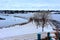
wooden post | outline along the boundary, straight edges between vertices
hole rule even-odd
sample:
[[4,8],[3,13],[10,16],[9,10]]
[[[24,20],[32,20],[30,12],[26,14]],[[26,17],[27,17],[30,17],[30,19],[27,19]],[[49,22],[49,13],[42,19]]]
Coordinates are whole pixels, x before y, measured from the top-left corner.
[[41,40],[41,34],[37,34],[38,39],[36,40]]
[[47,33],[48,40],[52,40],[50,36],[50,32]]

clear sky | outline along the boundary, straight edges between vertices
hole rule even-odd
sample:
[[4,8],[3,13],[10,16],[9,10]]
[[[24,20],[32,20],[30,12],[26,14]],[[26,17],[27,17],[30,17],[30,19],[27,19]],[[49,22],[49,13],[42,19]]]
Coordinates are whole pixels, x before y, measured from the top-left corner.
[[40,10],[43,9],[41,10],[45,9],[43,10],[48,9],[46,10],[51,9],[60,10],[60,0],[0,0],[0,11],[1,9],[4,10],[8,10],[6,9],[13,10]]

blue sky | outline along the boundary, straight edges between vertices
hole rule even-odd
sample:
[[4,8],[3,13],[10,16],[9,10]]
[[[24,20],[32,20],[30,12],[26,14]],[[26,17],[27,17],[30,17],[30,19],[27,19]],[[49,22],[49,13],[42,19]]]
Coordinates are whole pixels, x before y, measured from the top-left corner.
[[43,9],[41,10],[45,9],[44,10],[52,9],[56,10],[60,10],[60,0],[1,0],[0,3],[0,10],[40,10]]

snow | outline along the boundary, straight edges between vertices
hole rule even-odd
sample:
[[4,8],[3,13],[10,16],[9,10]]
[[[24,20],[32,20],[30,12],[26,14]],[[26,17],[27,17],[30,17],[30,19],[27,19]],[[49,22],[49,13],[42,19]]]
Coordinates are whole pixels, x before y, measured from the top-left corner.
[[0,20],[0,27],[5,27],[13,24],[20,23],[27,22],[27,20],[21,18],[17,18],[9,16],[1,16],[0,14],[0,17],[7,19],[5,20]]
[[50,18],[58,21],[60,21],[60,14],[51,14],[52,17]]
[[[0,29],[0,38],[10,37],[13,36],[26,34],[37,33],[42,33],[42,28],[41,27],[37,29],[35,24],[31,22],[25,25],[19,26],[21,25],[17,25],[13,27],[8,28]],[[0,17],[5,18],[7,19],[5,20],[0,20],[0,27],[4,27],[10,25],[18,23],[28,22],[28,20],[20,18],[15,17],[13,16],[18,16],[27,17],[25,18],[29,17],[28,18],[31,16],[32,17],[31,15],[33,14],[22,14],[24,15],[20,14],[8,14],[9,15],[10,16],[6,16],[7,14],[5,16],[5,13],[4,15],[2,14],[1,13]],[[47,25],[49,26],[44,28],[44,32],[50,32],[54,31],[50,25]],[[59,18],[60,20],[60,16],[59,14],[57,18],[57,15],[53,14],[55,15],[52,15],[52,19],[54,19],[60,21]]]
[[28,18],[32,17],[34,13],[29,13],[25,14],[19,13],[18,14],[16,13],[14,14],[0,14],[1,15],[8,16],[6,15],[11,16],[19,16]]
[[[21,26],[18,25],[14,27],[8,28],[0,29],[0,38],[10,37],[13,36],[26,34],[37,33],[42,33],[42,28],[41,27],[37,29],[35,25],[33,23],[32,25],[32,21],[31,23]],[[49,32],[53,31],[51,27],[49,28],[50,27],[46,28],[45,26],[44,30],[46,30],[44,32]],[[49,29],[50,29],[51,30],[49,30]],[[47,31],[47,30],[48,30],[48,31]]]

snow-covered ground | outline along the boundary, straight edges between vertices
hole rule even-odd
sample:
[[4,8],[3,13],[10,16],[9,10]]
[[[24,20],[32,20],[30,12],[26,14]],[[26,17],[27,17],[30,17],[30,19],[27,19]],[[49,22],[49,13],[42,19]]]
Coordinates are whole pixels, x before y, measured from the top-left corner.
[[[10,37],[13,36],[26,34],[37,33],[41,33],[42,32],[42,28],[41,27],[37,29],[35,24],[31,22],[25,25],[23,25],[21,26],[17,25],[13,27],[0,29],[0,38]],[[28,20],[20,18],[14,17],[15,16],[20,16],[28,18],[33,16],[31,15],[33,14],[8,14],[9,16],[6,16],[7,14],[5,15],[6,14],[1,14],[0,17],[5,18],[7,19],[5,20],[0,20],[0,27],[5,27],[11,25],[21,23],[29,21]],[[47,25],[49,26],[44,28],[44,32],[50,32],[54,31],[50,25]],[[50,16],[52,16],[52,20],[53,19],[60,21],[60,15],[56,14]]]
[[[31,14],[0,14],[1,19],[2,18],[5,18],[7,20],[0,20],[0,28],[3,27],[9,26],[10,25],[22,23],[27,22],[29,21],[26,19],[14,17],[15,16],[21,16],[26,18],[28,17],[26,16],[31,17]],[[8,15],[10,16],[7,16]]]

